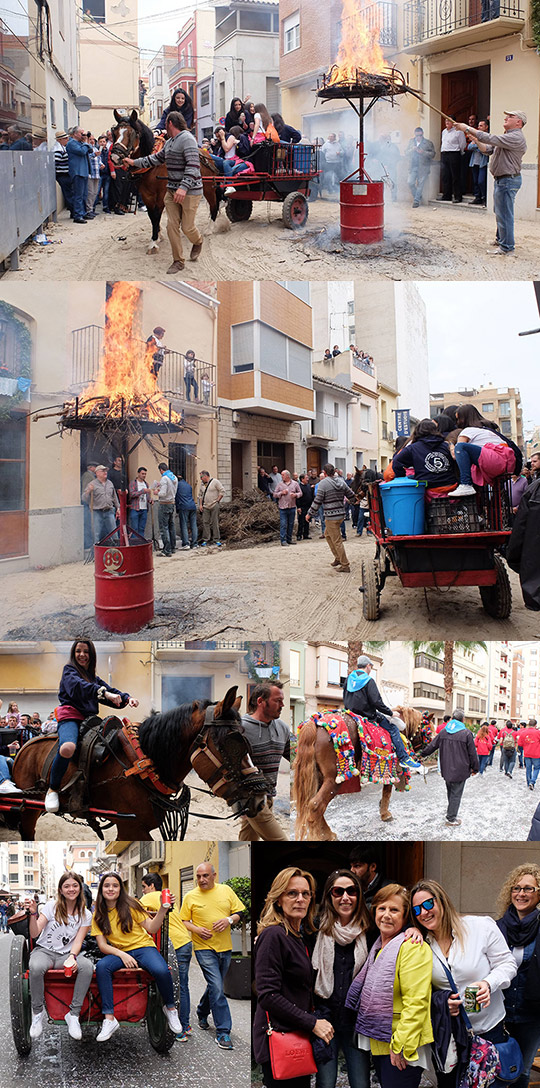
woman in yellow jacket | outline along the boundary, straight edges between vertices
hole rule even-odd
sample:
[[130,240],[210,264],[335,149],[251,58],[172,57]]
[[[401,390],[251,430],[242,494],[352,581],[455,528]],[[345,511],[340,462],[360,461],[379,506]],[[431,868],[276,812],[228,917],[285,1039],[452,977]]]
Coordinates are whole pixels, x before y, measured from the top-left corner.
[[399,885],[391,884],[382,888],[374,897],[371,908],[380,934],[372,948],[364,966],[351,985],[345,1005],[357,1011],[358,1047],[371,1050],[381,1088],[418,1088],[423,1070],[430,1065],[430,1044],[433,1040],[430,1013],[432,962],[432,952],[427,944],[418,945],[406,939],[405,932],[410,905],[409,892]]

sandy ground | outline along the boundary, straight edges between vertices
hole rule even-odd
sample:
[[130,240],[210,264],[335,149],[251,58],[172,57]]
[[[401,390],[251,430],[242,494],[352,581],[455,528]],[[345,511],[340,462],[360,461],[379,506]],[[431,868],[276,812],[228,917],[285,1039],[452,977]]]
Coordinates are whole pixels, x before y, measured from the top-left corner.
[[[206,784],[192,771],[185,780],[191,791],[190,813],[185,841],[205,841],[209,840],[232,841],[238,838],[239,822],[229,815],[229,810],[225,802],[202,791],[207,789]],[[45,815],[40,817],[37,823],[35,836],[36,840],[70,841],[74,838],[95,841],[96,836],[93,830],[83,822],[74,822],[55,815]],[[277,796],[274,801],[274,812],[286,833],[290,831],[290,778],[288,762],[282,761],[277,787]],[[19,834],[2,826],[0,821],[0,842],[20,840]],[[111,840],[115,838],[115,828],[104,831],[104,839]],[[158,831],[154,831],[151,836],[157,840],[160,836]],[[207,814],[219,818],[213,819],[204,819]]]
[[399,840],[476,841],[526,841],[530,829],[532,816],[539,802],[540,786],[533,792],[526,787],[525,770],[515,767],[512,779],[507,778],[499,769],[500,754],[497,749],[492,767],[486,769],[485,774],[471,777],[466,784],[458,816],[462,821],[461,826],[453,827],[447,826],[445,820],[447,797],[445,783],[436,769],[431,769],[425,779],[416,774],[411,777],[411,790],[401,793],[393,791],[390,805],[393,821],[382,823],[379,814],[381,787],[373,785],[363,787],[361,793],[338,796],[328,806],[325,816],[327,822],[340,840],[359,839],[387,841]]
[[[529,640],[540,637],[540,614],[524,609],[517,575],[510,571],[514,608],[508,621],[494,620],[483,611],[477,587],[456,587],[442,590],[404,589],[397,578],[389,578],[381,596],[381,618],[377,623],[363,620],[360,589],[362,560],[370,561],[374,554],[374,538],[353,536],[346,543],[352,573],[338,573],[330,567],[331,554],[325,540],[316,537],[283,550],[277,542],[240,550],[207,548],[188,552],[178,551],[166,562],[158,553],[155,557],[155,619],[133,637],[145,639],[232,637],[242,639],[303,639],[328,641],[361,638],[383,640],[417,638],[460,639],[467,628],[477,639]],[[0,622],[0,640],[40,639],[67,640],[84,637],[98,639],[106,637],[94,618],[94,576],[92,564],[78,563],[5,575],[0,583],[4,605]]]
[[[359,246],[341,243],[339,228],[339,206],[336,199],[319,198],[309,205],[309,218],[306,227],[294,232],[284,227],[279,204],[255,204],[250,222],[231,225],[223,209],[213,225],[204,199],[201,203],[196,221],[204,237],[203,253],[196,264],[186,260],[185,270],[178,275],[185,280],[225,280],[289,278],[324,279],[354,278],[477,279],[536,279],[539,271],[540,222],[516,221],[516,257],[491,257],[487,254],[494,236],[494,217],[492,211],[463,204],[458,207],[434,202],[414,210],[407,202],[385,205],[385,240],[377,245]],[[146,280],[164,277],[171,260],[164,219],[162,225],[163,240],[158,255],[145,253],[152,234],[146,213],[121,217],[100,215],[82,230],[62,211],[57,224],[51,224],[46,234],[55,244],[43,247],[31,242],[21,253],[19,272],[6,272],[6,279],[98,280],[105,279]],[[191,248],[186,242],[185,257]]]

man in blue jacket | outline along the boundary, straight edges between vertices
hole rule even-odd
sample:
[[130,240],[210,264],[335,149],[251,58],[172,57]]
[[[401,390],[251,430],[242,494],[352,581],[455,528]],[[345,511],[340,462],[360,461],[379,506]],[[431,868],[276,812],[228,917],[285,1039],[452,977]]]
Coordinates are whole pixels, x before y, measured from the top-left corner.
[[[189,550],[197,547],[198,535],[198,531],[196,513],[197,508],[193,495],[191,487],[181,474],[178,474],[178,485],[175,498],[176,508],[178,512],[182,545],[182,550]],[[191,532],[191,545],[189,541],[188,525]]]
[[67,143],[66,148],[68,156],[69,172],[72,183],[73,195],[74,223],[86,223],[88,219],[94,218],[94,213],[86,213],[86,203],[90,170],[89,161],[92,149],[86,141],[86,137],[82,128],[78,127],[73,130],[70,138]]

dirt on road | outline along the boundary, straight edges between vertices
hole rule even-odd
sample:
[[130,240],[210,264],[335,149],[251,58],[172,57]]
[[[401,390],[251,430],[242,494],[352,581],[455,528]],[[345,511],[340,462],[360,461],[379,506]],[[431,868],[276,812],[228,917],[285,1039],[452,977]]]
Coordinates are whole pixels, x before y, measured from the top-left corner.
[[[204,238],[202,254],[196,264],[186,259],[185,269],[177,276],[183,280],[233,280],[286,278],[325,279],[382,278],[515,280],[538,277],[538,253],[540,246],[540,222],[516,221],[516,256],[493,256],[494,218],[492,211],[464,204],[455,206],[432,202],[415,210],[404,202],[385,204],[385,240],[377,245],[353,245],[340,242],[338,200],[319,199],[309,205],[309,217],[306,227],[293,231],[283,226],[280,204],[255,203],[250,221],[231,225],[222,207],[215,224],[211,220],[206,202],[202,200],[196,219]],[[160,252],[152,255],[146,253],[151,234],[149,220],[145,212],[122,217],[100,214],[83,229],[62,212],[57,223],[47,228],[47,236],[55,243],[44,247],[32,242],[21,251],[19,271],[6,273],[6,279],[97,280],[148,280],[165,278],[171,258],[163,216]],[[186,239],[185,257],[191,248]]]
[[[416,638],[459,639],[470,633],[480,640],[508,639],[520,641],[540,638],[540,614],[525,610],[517,575],[509,571],[514,608],[508,621],[495,620],[484,612],[477,587],[452,587],[442,590],[404,589],[396,577],[388,579],[381,598],[381,616],[378,622],[365,621],[362,614],[361,563],[374,559],[374,538],[352,536],[346,544],[352,573],[339,573],[331,567],[331,554],[324,539],[315,538],[284,549],[277,542],[245,549],[210,548],[176,552],[167,562],[158,553],[155,557],[156,614],[153,621],[133,636],[142,639],[171,638],[210,639],[220,636],[242,639],[301,639],[331,641],[358,638],[383,640]],[[94,619],[94,573],[92,564],[75,563],[48,569],[5,575],[0,583],[4,604],[0,625],[0,640],[108,638]]]

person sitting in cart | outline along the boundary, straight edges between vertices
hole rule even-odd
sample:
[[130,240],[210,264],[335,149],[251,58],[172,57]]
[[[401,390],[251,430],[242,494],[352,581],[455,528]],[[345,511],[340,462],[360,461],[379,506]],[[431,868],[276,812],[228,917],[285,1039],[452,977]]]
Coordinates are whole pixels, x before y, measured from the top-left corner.
[[113,688],[96,675],[96,651],[93,642],[86,640],[77,640],[72,644],[69,663],[64,667],[59,690],[59,705],[56,709],[58,728],[59,749],[52,763],[48,790],[45,799],[45,811],[54,813],[59,811],[60,803],[58,790],[77,747],[80,723],[88,717],[97,714],[99,702],[111,707],[122,708],[128,706],[136,708],[139,704],[138,700],[125,693]]
[[373,665],[371,659],[364,654],[357,658],[357,669],[348,675],[344,688],[344,707],[353,713],[383,727],[389,734],[400,765],[409,770],[422,772],[422,764],[414,759],[407,752],[398,726],[391,719],[395,716],[393,711],[385,705],[375,681],[370,676]]
[[[12,759],[20,746],[14,733],[8,733],[0,735],[0,795],[7,794],[20,794],[21,792],[11,780],[11,773]],[[9,727],[7,720],[0,717],[0,730]],[[2,701],[0,698],[0,711],[1,713]]]
[[[497,477],[506,473],[521,472],[522,458],[518,447],[513,444],[511,440],[503,436],[495,422],[484,419],[473,404],[466,404],[458,407],[456,414],[457,424],[460,430],[455,446],[455,455],[460,477],[460,486],[453,492],[452,497],[474,495],[473,476],[478,486],[486,482],[490,483]],[[518,454],[520,461],[518,465]]]
[[175,1005],[172,977],[166,961],[157,948],[151,935],[158,932],[170,908],[161,904],[156,914],[151,918],[139,901],[126,893],[120,875],[106,872],[101,878],[96,897],[96,905],[91,927],[91,935],[96,937],[98,947],[103,956],[98,962],[96,968],[96,978],[101,998],[104,1021],[95,1041],[106,1042],[118,1029],[120,1025],[114,1014],[113,987],[113,974],[121,968],[135,969],[141,967],[149,972],[155,980],[164,1002],[163,1011],[171,1030],[177,1035],[182,1035],[182,1028]]
[[[395,454],[392,461],[392,468],[396,478],[411,475],[417,480],[426,482],[429,489],[436,491],[440,489],[446,491],[455,487],[457,480],[455,464],[452,458],[450,447],[438,429],[434,420],[426,418],[420,421],[413,430],[410,442]],[[406,471],[412,469],[412,474]]]
[[59,879],[56,900],[49,900],[38,914],[38,905],[32,900],[28,908],[30,937],[36,941],[29,960],[29,974],[32,1014],[30,1037],[35,1040],[41,1035],[47,1015],[44,1005],[44,975],[50,969],[70,970],[74,976],[74,989],[69,1010],[64,1016],[71,1038],[81,1041],[82,1035],[79,1017],[84,1000],[91,983],[94,969],[92,961],[81,953],[81,947],[90,927],[92,916],[86,905],[83,879],[77,872],[65,872]]

